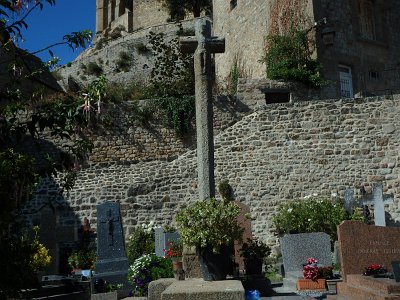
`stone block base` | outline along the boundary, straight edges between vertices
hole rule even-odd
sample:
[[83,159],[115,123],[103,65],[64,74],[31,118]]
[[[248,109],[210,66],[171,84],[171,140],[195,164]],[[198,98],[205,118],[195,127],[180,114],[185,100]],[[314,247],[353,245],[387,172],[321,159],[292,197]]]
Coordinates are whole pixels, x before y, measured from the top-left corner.
[[212,281],[205,281],[202,279],[190,279],[183,281],[176,281],[169,286],[161,295],[161,300],[205,300],[203,299],[212,300],[245,300],[245,292],[241,282],[236,280]]
[[365,300],[365,299],[372,300],[400,300],[400,283],[396,283],[393,279],[383,278],[375,278],[367,276],[359,275],[347,275],[347,282],[338,282],[337,287],[337,295],[333,296],[329,295],[327,299],[338,299]]

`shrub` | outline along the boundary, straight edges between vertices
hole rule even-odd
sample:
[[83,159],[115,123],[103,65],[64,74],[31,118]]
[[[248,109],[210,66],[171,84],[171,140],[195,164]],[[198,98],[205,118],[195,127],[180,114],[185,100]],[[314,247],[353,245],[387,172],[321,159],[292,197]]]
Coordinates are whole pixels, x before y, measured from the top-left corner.
[[146,254],[138,258],[134,262],[130,267],[128,271],[128,280],[132,283],[135,288],[134,294],[136,295],[136,291],[141,297],[147,295],[148,285],[151,281],[156,280],[162,278],[172,278],[174,275],[172,268],[172,262],[169,258],[158,257],[154,253],[150,254]]
[[218,201],[214,198],[201,201],[196,201],[186,208],[178,212],[176,216],[176,220],[178,224],[179,230],[183,244],[189,246],[194,246],[198,248],[204,248],[209,246],[213,247],[213,252],[218,253],[221,245],[229,245],[235,240],[241,239],[243,232],[243,230],[238,223],[237,218],[240,212],[240,208],[235,203],[231,202]]
[[88,75],[93,75],[98,77],[103,74],[103,70],[101,66],[100,66],[95,62],[89,62],[86,68],[85,73]]
[[121,51],[119,54],[119,57],[116,63],[118,69],[119,69],[125,72],[129,71],[130,68],[132,64],[132,60],[130,55],[126,52],[125,51]]
[[291,80],[301,82],[313,87],[319,87],[327,84],[329,82],[322,78],[320,72],[323,66],[315,60],[311,58],[315,45],[308,38],[308,31],[292,28],[287,35],[269,35],[267,38],[266,54],[261,61],[267,64],[267,78],[287,81]]
[[150,48],[149,50],[146,45],[143,43],[139,43],[135,45],[135,47],[138,53],[141,54],[145,54],[149,52],[150,52]]
[[151,221],[149,225],[144,224],[140,227],[136,228],[133,234],[130,236],[127,247],[127,256],[130,264],[132,264],[140,257],[145,254],[149,254],[153,253],[155,248],[154,235],[153,223]]
[[297,200],[288,202],[284,204],[279,208],[277,213],[273,218],[273,222],[279,235],[287,233],[297,233],[320,232],[324,232],[330,235],[333,241],[337,239],[337,227],[342,221],[352,218],[346,211],[342,203],[338,201],[334,201],[326,198],[311,198],[309,199]]

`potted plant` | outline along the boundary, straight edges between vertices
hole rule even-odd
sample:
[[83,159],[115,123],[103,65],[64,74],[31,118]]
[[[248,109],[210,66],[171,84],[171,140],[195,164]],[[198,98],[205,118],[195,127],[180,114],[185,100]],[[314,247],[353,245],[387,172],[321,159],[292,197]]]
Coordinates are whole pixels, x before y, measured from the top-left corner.
[[314,258],[308,258],[306,263],[303,267],[303,275],[304,279],[299,279],[297,282],[297,290],[326,290],[326,278],[321,277],[325,275],[328,276],[328,274],[332,274],[332,268],[326,267],[318,266],[318,260]]
[[175,279],[182,280],[184,280],[184,274],[182,260],[182,255],[183,247],[182,243],[180,239],[172,241],[169,241],[168,246],[168,247],[165,251],[166,257],[171,259],[172,261],[172,265]]
[[218,201],[214,198],[206,200],[197,201],[177,213],[176,219],[183,244],[187,246],[195,246],[197,252],[202,270],[204,280],[222,280],[226,278],[226,275],[233,271],[233,241],[241,239],[243,231],[238,222],[237,217],[240,212],[240,208],[232,202]]
[[263,242],[256,239],[248,239],[246,243],[245,242],[240,250],[240,256],[244,258],[245,269],[247,275],[258,275],[262,273],[262,269],[263,259],[271,253],[271,249]]

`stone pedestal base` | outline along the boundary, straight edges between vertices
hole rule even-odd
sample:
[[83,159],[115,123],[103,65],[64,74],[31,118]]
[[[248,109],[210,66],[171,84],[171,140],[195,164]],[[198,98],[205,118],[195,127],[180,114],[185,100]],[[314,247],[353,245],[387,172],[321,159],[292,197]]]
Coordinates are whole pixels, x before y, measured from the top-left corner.
[[367,299],[372,300],[400,300],[400,283],[396,283],[393,279],[383,278],[375,278],[367,276],[359,275],[347,275],[347,282],[337,282],[337,295],[328,295],[327,299],[342,299],[363,300]]
[[205,300],[203,299],[212,300],[245,300],[245,292],[241,282],[236,280],[210,281],[205,281],[202,279],[190,279],[183,281],[168,282],[165,284],[164,280],[153,281],[149,287],[149,299],[154,299],[153,294],[157,289],[159,293],[158,285],[166,286],[166,289],[161,294],[161,298],[157,298],[160,300]]

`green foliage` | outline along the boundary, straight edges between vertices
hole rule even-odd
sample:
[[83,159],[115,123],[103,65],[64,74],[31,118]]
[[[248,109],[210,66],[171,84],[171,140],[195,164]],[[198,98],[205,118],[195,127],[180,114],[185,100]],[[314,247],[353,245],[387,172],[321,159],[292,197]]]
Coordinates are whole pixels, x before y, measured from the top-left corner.
[[183,20],[188,13],[191,13],[195,18],[200,16],[201,12],[206,12],[204,13],[211,16],[212,9],[212,0],[160,0],[164,5],[167,9],[170,15],[169,21],[178,21]]
[[155,57],[155,67],[152,69],[150,82],[153,86],[153,96],[157,97],[172,96],[178,97],[182,95],[194,95],[194,75],[193,56],[191,55],[181,53],[179,49],[179,42],[177,38],[173,39],[168,42],[164,42],[164,33],[158,33],[150,32],[148,37],[151,48]]
[[241,249],[240,250],[240,256],[242,257],[246,260],[257,259],[262,259],[269,255],[271,251],[270,247],[265,244],[264,242],[260,241],[257,239],[248,239],[246,243],[243,244]]
[[343,204],[341,202],[324,198],[312,198],[308,199],[298,200],[288,202],[279,207],[277,214],[273,218],[273,222],[279,235],[290,233],[324,232],[330,235],[333,241],[337,240],[337,226],[343,221],[351,218],[344,208]]
[[100,66],[95,62],[92,61],[88,63],[85,70],[85,74],[90,75],[92,75],[98,77],[103,74],[103,70],[101,66]]
[[194,246],[200,248],[210,246],[212,246],[214,252],[219,252],[220,247],[222,244],[229,245],[235,240],[241,239],[243,231],[236,219],[240,212],[240,208],[232,202],[217,201],[216,199],[212,198],[211,199],[202,201],[197,201],[177,213],[176,219],[183,244],[189,246]]
[[222,180],[218,185],[218,191],[224,201],[228,201],[231,200],[232,192],[232,188],[230,185],[228,180]]
[[182,137],[189,131],[194,114],[194,84],[194,71],[192,55],[185,55],[180,52],[179,47],[178,39],[174,39],[167,44],[164,40],[164,35],[161,33],[158,34],[151,32],[149,36],[149,42],[155,58],[155,67],[152,69],[150,82],[151,86],[147,91],[147,97],[156,98],[156,107],[161,110],[161,117],[164,125],[175,130],[177,136]]
[[145,54],[149,52],[150,51],[144,43],[137,43],[139,44],[135,44],[135,47],[138,52],[138,53],[143,54]]
[[154,231],[151,224],[147,225],[144,224],[140,227],[136,228],[132,235],[130,237],[126,247],[127,251],[127,257],[131,265],[140,257],[145,254],[149,254],[153,253],[155,248],[154,237]]
[[136,259],[130,267],[128,271],[128,279],[132,284],[135,288],[134,295],[143,296],[147,295],[148,285],[151,281],[156,280],[162,278],[172,278],[174,275],[172,268],[172,260],[161,257],[158,257],[154,254],[145,254]]
[[287,35],[271,35],[267,37],[266,55],[260,60],[266,64],[267,68],[267,77],[271,79],[290,81],[298,81],[313,87],[319,87],[327,84],[328,82],[322,78],[320,72],[323,66],[311,57],[314,47],[314,43],[309,40],[308,35],[308,31],[295,29],[293,27]]
[[33,239],[29,237],[28,232],[14,228],[13,234],[5,235],[0,235],[0,264],[2,267],[2,271],[0,274],[0,299],[8,299],[8,297],[14,297],[19,298],[18,295],[21,289],[32,288],[39,288],[39,283],[37,277],[37,271],[41,269],[50,262],[48,251],[43,245],[39,243],[39,238],[36,230],[36,234]]
[[119,57],[116,63],[118,69],[119,69],[125,72],[129,71],[129,70],[132,65],[132,59],[128,52],[122,51],[120,52],[119,53]]
[[195,100],[194,96],[184,95],[179,98],[171,97],[166,97],[160,98],[155,100],[155,104],[162,112],[163,125],[174,130],[177,136],[182,138],[189,132],[192,127],[192,123],[191,122],[195,114],[195,110],[194,106]]

